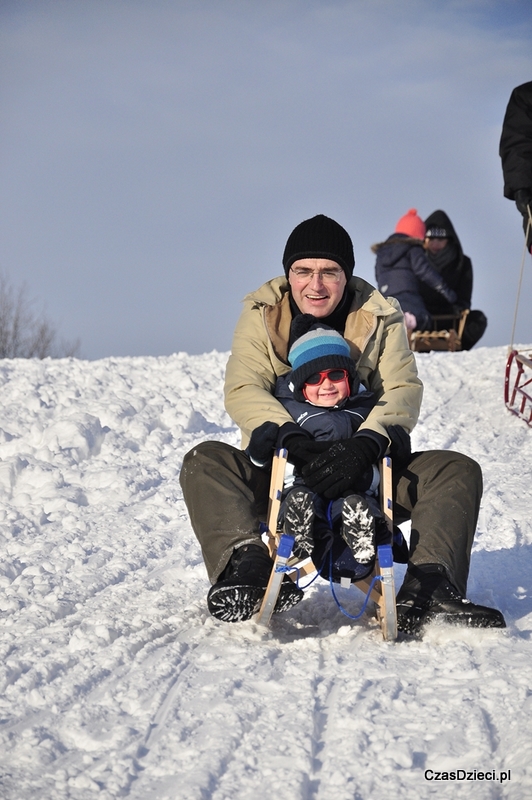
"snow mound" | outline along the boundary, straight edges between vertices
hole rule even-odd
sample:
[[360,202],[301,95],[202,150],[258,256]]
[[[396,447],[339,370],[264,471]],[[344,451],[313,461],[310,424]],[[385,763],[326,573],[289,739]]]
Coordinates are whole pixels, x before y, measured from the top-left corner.
[[[227,353],[157,358],[113,358],[95,362],[74,360],[0,361],[0,541],[3,555],[0,567],[0,709],[0,795],[7,800],[111,798],[248,799],[354,800],[378,797],[527,798],[532,796],[532,771],[528,749],[532,728],[532,528],[530,520],[530,466],[532,462],[532,430],[505,410],[503,400],[505,348],[480,348],[469,353],[432,353],[417,356],[425,393],[421,418],[412,438],[415,449],[456,449],[478,460],[484,469],[485,492],[472,559],[469,597],[499,607],[508,619],[506,631],[476,631],[433,626],[422,641],[385,644],[371,616],[353,623],[338,612],[325,582],[315,583],[300,606],[274,618],[270,631],[263,631],[253,622],[227,626],[208,617],[205,601],[208,584],[198,544],[190,528],[177,477],[185,453],[203,439],[218,439],[238,446],[239,434],[223,409],[222,388]],[[434,781],[435,773],[477,770],[475,781]],[[355,613],[364,601],[360,591],[337,589],[344,604]]]

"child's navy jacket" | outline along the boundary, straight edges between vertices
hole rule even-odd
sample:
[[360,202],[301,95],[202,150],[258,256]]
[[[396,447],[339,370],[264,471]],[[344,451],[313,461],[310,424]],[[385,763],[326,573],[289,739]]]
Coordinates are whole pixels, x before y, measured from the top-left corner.
[[294,399],[290,384],[291,372],[277,379],[275,390],[275,396],[289,412],[297,424],[311,435],[314,440],[338,440],[351,438],[368,415],[375,404],[374,393],[366,390],[361,386],[361,391],[345,400],[338,406],[330,408],[315,406],[307,402],[300,402]]

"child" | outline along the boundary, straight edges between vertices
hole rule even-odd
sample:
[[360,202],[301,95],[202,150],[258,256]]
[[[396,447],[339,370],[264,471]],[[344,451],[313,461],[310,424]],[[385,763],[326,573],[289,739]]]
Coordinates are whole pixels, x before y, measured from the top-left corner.
[[430,263],[423,247],[423,240],[425,236],[425,225],[415,209],[411,209],[398,221],[394,233],[384,242],[376,244],[370,249],[377,254],[375,271],[378,288],[383,295],[395,297],[399,301],[405,317],[405,323],[409,331],[418,330],[432,330],[432,319],[420,294],[420,282],[434,290],[453,306],[456,302],[456,293],[448,287],[441,275]]
[[[293,370],[276,381],[275,395],[293,417],[298,426],[315,440],[329,442],[353,437],[375,403],[374,395],[362,385],[347,342],[337,331],[304,316],[295,319],[293,325],[300,332],[309,322],[313,323],[308,331],[296,339],[289,352],[288,358]],[[335,559],[348,546],[352,557],[349,564],[343,557],[343,563],[356,579],[364,577],[373,567],[377,534],[380,540],[389,541],[389,536],[383,516],[375,496],[379,483],[379,472],[375,466],[368,472],[357,492],[330,502],[312,492],[289,462],[280,516],[284,531],[295,537],[294,554],[301,558],[312,555],[318,569],[334,540],[330,533],[336,534]],[[407,562],[409,553],[398,529],[396,558]],[[288,440],[287,447],[290,462],[290,444]],[[338,533],[342,537],[338,547]]]

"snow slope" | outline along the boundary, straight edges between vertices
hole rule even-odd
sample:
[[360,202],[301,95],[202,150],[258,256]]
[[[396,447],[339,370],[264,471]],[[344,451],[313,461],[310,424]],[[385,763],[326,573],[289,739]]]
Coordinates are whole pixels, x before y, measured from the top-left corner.
[[[222,381],[227,354],[177,355],[165,358],[114,358],[97,361],[0,361],[0,530],[2,558],[0,573],[0,688],[0,795],[4,800],[109,798],[203,800],[368,800],[372,798],[532,798],[532,527],[530,521],[530,466],[532,462],[532,430],[505,410],[502,399],[505,348],[481,348],[468,353],[419,355],[418,362],[426,388],[422,416],[413,436],[415,448],[455,448],[481,461],[485,474],[485,493],[472,563],[469,597],[501,608],[509,623],[505,631],[474,631],[433,625],[423,640],[385,643],[371,616],[354,623],[338,612],[325,582],[315,583],[300,606],[274,618],[270,631],[263,632],[253,621],[229,626],[209,617],[205,602],[208,585],[198,545],[191,530],[177,480],[184,452],[206,437],[238,444],[238,434],[222,407]],[[437,771],[495,772],[495,780],[431,781]],[[360,591],[338,589],[343,601],[353,613],[363,605]]]

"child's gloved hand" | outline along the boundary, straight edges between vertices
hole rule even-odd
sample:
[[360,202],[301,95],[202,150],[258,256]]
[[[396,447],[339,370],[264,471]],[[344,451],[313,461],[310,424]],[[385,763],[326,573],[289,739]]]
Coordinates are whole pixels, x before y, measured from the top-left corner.
[[294,422],[287,422],[280,427],[277,442],[277,447],[283,447],[287,449],[289,462],[293,464],[297,472],[301,472],[302,467],[318,455],[329,449],[331,445],[331,441],[315,441]]
[[380,449],[376,441],[366,436],[358,436],[353,438],[336,442],[324,453],[315,458],[302,469],[302,474],[308,487],[317,493],[322,494],[328,499],[334,499],[339,497],[358,482],[379,457]]

